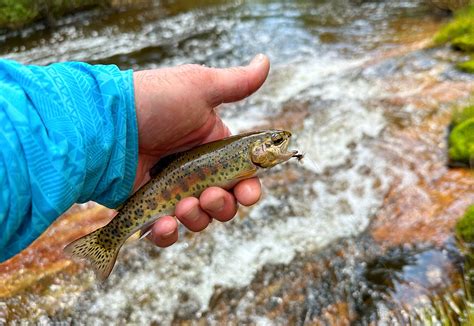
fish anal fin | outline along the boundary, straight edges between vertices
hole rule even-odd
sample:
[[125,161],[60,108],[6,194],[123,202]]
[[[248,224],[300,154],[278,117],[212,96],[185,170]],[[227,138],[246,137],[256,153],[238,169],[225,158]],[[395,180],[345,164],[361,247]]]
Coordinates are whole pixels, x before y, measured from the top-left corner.
[[142,228],[139,232],[139,240],[143,239],[144,238],[151,233],[152,227],[152,225],[149,226],[145,228]]

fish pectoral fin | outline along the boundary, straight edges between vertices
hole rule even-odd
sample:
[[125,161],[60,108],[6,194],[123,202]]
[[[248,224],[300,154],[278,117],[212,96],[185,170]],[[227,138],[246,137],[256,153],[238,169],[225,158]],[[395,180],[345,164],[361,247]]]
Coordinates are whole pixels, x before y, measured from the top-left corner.
[[141,232],[142,231],[138,230],[129,237],[128,238],[125,242],[125,243],[129,243],[140,239],[141,233]]
[[151,233],[152,225],[149,226],[145,228],[142,228],[139,232],[139,240],[143,239],[144,238],[150,234]]
[[153,224],[157,221],[160,216],[158,215],[156,216],[143,225],[139,231],[139,240],[143,239],[145,237],[149,234],[150,234]]
[[253,169],[249,170],[245,170],[238,174],[236,176],[237,179],[241,179],[241,180],[250,178],[256,175],[257,169]]
[[126,241],[129,242],[140,240],[141,240],[150,234],[152,226],[150,225],[151,226],[144,227],[133,233]]

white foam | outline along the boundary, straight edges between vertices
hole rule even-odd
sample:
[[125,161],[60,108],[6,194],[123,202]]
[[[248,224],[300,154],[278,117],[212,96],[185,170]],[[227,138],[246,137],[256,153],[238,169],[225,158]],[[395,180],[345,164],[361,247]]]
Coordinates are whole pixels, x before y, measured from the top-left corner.
[[[313,56],[309,61],[295,61],[274,66],[264,86],[244,104],[232,105],[226,105],[222,110],[225,122],[234,133],[254,128],[265,123],[267,119],[279,114],[282,107],[285,103],[320,97],[323,101],[332,100],[340,102],[344,100],[353,101],[367,98],[369,88],[368,84],[363,82],[343,81],[344,74],[349,73],[363,64],[365,60],[346,60],[329,56],[318,56],[316,60]],[[346,107],[350,107],[350,102],[342,104]],[[342,89],[345,97],[341,98]]]

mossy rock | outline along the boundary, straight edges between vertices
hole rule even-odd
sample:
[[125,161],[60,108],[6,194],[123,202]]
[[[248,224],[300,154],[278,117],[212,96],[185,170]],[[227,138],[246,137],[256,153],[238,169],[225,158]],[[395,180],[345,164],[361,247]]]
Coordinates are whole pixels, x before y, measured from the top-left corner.
[[474,58],[467,61],[456,64],[456,67],[460,70],[464,72],[471,73],[471,74],[474,73]]
[[474,32],[470,32],[470,33],[460,36],[454,39],[453,39],[451,43],[454,48],[460,50],[464,52],[473,52],[474,50]]
[[434,42],[437,44],[442,44],[452,42],[456,39],[460,45],[465,43],[468,44],[472,44],[474,39],[474,6],[470,6],[458,12],[457,12],[453,20],[442,28],[434,37]]
[[471,54],[471,59],[464,62],[457,63],[456,67],[465,72],[474,73],[474,5],[470,6],[457,12],[453,20],[442,28],[434,37],[434,44],[438,45],[450,43],[453,48]]
[[453,125],[455,126],[469,119],[474,118],[474,104],[467,106],[457,109],[454,110],[452,120]]
[[469,165],[474,157],[474,117],[460,123],[453,128],[449,137],[449,156],[450,160],[464,163]]
[[467,210],[463,217],[457,222],[456,227],[456,234],[459,239],[467,243],[474,244],[474,205],[471,205]]

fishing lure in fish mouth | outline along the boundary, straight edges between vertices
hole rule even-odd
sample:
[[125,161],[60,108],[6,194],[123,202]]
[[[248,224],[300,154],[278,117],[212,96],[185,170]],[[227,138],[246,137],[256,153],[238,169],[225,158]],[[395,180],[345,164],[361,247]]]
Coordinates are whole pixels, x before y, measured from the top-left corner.
[[118,214],[106,225],[74,241],[65,247],[64,251],[72,257],[87,260],[95,271],[98,278],[103,281],[109,276],[115,263],[118,252],[125,241],[132,235],[138,231],[147,229],[162,215],[174,215],[174,207],[183,197],[198,197],[207,188],[213,186],[229,189],[242,180],[255,176],[259,170],[271,168],[292,158],[302,159],[304,155],[296,151],[288,151],[291,132],[283,130],[265,130],[237,135],[220,140],[201,145],[190,150],[170,155],[161,159],[150,171],[151,180],[128,199],[118,210]]

